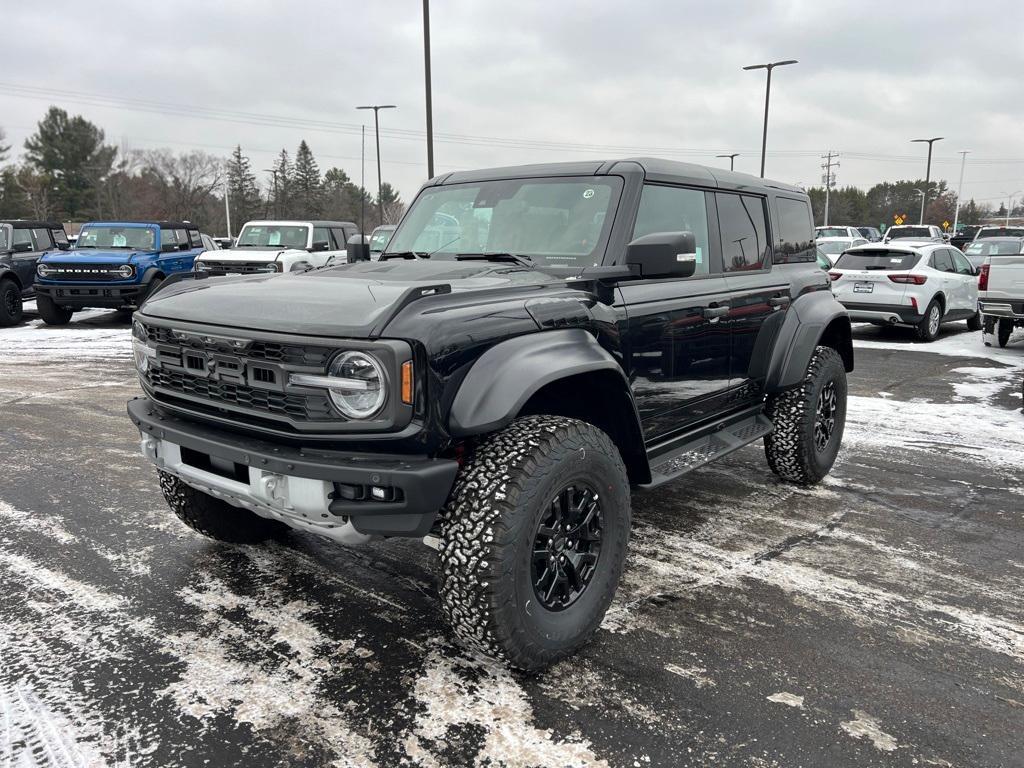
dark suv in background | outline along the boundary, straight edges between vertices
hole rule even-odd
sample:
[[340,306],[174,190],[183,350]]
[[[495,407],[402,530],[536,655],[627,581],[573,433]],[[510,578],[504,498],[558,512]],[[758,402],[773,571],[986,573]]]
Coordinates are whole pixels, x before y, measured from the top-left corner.
[[23,317],[23,300],[32,297],[36,273],[36,266],[42,254],[52,250],[67,250],[71,246],[61,224],[47,221],[25,220],[1,220],[0,225],[0,327],[20,323]]

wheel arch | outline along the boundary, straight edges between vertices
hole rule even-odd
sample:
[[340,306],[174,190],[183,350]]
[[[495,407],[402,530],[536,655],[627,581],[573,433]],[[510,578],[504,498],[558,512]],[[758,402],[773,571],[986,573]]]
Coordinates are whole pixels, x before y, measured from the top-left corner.
[[772,350],[765,381],[765,388],[768,393],[776,392],[796,386],[802,382],[815,348],[819,346],[827,346],[835,349],[840,354],[847,372],[854,370],[854,358],[851,323],[846,310],[829,291],[816,291],[800,296],[794,301],[786,315]]
[[18,276],[17,273],[5,265],[0,265],[0,284],[4,281],[11,281],[22,291],[26,288]]

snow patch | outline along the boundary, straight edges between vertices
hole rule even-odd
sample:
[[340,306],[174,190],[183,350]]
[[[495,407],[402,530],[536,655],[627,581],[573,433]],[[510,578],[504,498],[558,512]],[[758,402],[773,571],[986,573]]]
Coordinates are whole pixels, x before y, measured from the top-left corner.
[[37,513],[19,510],[0,500],[0,517],[6,524],[22,530],[39,533],[60,543],[65,545],[77,542],[78,538],[67,530],[59,518]]
[[766,699],[775,703],[783,704],[794,708],[803,709],[804,701],[805,697],[785,692],[780,692],[766,697]]
[[870,740],[877,750],[887,752],[894,751],[898,746],[896,739],[892,736],[882,731],[879,722],[863,711],[853,710],[854,719],[840,723],[842,729],[853,738]]
[[706,668],[696,666],[688,667],[683,667],[673,664],[666,664],[665,670],[678,676],[691,680],[698,689],[714,687],[718,687],[715,681],[708,677]]

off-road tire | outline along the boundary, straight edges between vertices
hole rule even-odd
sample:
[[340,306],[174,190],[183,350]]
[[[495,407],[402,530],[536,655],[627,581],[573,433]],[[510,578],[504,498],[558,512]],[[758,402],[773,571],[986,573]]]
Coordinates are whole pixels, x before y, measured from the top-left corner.
[[1007,345],[1013,330],[1014,325],[1012,320],[1004,318],[999,318],[996,325],[996,334],[999,347],[1003,348]]
[[982,316],[979,312],[967,319],[967,328],[971,331],[977,331],[982,330],[983,324]]
[[[773,431],[764,438],[765,453],[770,469],[782,479],[802,485],[810,485],[818,482],[828,474],[838,454],[845,424],[847,389],[846,373],[842,358],[835,349],[819,346],[814,351],[803,382],[797,387],[769,397],[766,404],[766,414],[773,424]],[[830,381],[833,385],[836,398],[835,425],[825,449],[819,452],[814,443],[816,411],[822,391]]]
[[289,528],[284,523],[261,517],[252,512],[234,506],[187,485],[174,475],[158,470],[161,491],[170,508],[180,520],[193,530],[209,538],[229,543],[258,543],[284,534]]
[[2,279],[0,283],[0,327],[12,326],[21,322],[23,317],[23,311],[21,291],[17,283],[11,279]]
[[[916,338],[920,341],[927,342],[932,342],[938,337],[941,326],[942,308],[938,300],[934,299],[928,304],[922,319],[915,327]],[[932,317],[933,312],[938,312],[938,323],[933,324]]]
[[[444,512],[440,551],[441,570],[440,591],[443,611],[458,640],[520,669],[536,672],[568,656],[587,642],[600,624],[616,590],[624,566],[630,525],[630,497],[628,476],[617,447],[604,432],[587,423],[567,418],[541,415],[520,418],[479,444],[459,473]],[[591,579],[576,601],[557,611],[547,609],[535,595],[532,566],[536,529],[556,495],[573,481],[590,485],[597,490],[601,505],[601,548]]]
[[73,310],[57,305],[51,297],[43,295],[37,295],[36,302],[38,312],[43,321],[49,325],[55,325],[59,326],[68,324],[73,314]]

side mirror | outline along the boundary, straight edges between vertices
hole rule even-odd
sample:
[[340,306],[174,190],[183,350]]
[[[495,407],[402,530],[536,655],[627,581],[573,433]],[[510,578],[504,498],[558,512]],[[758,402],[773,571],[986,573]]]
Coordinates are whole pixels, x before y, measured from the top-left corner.
[[19,253],[30,252],[34,249],[31,243],[19,242],[18,243],[14,243],[11,249],[11,253]]
[[694,236],[691,231],[654,233],[645,235],[634,240],[627,246],[626,264],[639,266],[641,279],[662,278],[689,278],[695,273],[698,255]]
[[361,261],[370,261],[370,254],[368,241],[365,236],[357,234],[349,238],[346,244],[346,249],[348,261],[350,263]]
[[329,242],[325,240],[320,241],[314,241],[309,251],[311,252],[328,251],[330,248]]

